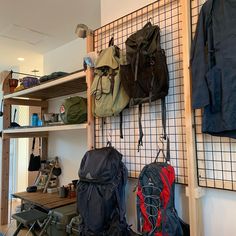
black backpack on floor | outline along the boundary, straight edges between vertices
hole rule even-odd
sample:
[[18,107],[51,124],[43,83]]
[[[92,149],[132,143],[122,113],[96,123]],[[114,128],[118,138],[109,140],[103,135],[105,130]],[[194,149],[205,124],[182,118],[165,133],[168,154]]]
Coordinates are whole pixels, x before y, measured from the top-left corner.
[[83,220],[79,227],[80,236],[128,236],[132,234],[126,222],[125,213],[125,187],[127,180],[127,169],[122,161],[122,154],[112,147],[111,146],[88,151],[84,156],[81,163],[79,174],[80,179],[77,188],[77,210]]

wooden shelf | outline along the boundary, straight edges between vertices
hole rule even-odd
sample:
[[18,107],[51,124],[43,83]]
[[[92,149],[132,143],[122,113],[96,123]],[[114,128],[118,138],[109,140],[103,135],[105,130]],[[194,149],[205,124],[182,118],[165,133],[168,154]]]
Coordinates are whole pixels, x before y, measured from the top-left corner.
[[87,123],[83,124],[79,124],[65,125],[57,125],[38,127],[27,127],[11,128],[3,130],[3,135],[6,137],[24,137],[43,136],[47,136],[47,132],[58,131],[62,131],[77,130],[86,129],[87,127]]
[[43,83],[39,85],[10,94],[4,95],[4,99],[15,98],[19,97],[24,98],[39,99],[44,100],[57,97],[63,96],[80,92],[83,92],[87,90],[86,77],[86,73],[83,71],[78,71],[63,77],[47,82]]

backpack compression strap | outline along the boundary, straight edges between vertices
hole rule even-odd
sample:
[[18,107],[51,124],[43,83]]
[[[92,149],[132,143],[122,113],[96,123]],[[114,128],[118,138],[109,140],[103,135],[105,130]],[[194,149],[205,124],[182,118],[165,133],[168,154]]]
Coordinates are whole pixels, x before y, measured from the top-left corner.
[[[165,97],[163,98],[161,98],[161,105],[162,119],[163,135],[164,140],[167,140],[167,144],[169,142],[169,138],[167,137],[166,130],[166,108]],[[143,133],[141,119],[142,121],[142,104],[139,104],[139,112],[138,116],[139,122],[139,133],[138,150],[139,153],[140,147],[141,146],[143,145],[143,141],[142,141],[144,133],[143,135]],[[120,130],[122,130],[122,126],[120,126]],[[167,156],[169,156],[168,154]]]
[[142,142],[143,137],[143,133],[141,120],[142,116],[142,104],[139,104],[139,112],[138,116],[139,122],[139,134],[138,149],[138,153],[140,150],[140,146],[143,146],[143,140]]

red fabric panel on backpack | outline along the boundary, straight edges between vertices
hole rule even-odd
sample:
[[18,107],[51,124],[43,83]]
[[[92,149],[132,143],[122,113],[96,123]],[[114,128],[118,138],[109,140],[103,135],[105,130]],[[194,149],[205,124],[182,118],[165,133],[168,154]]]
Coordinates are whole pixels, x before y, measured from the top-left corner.
[[[162,178],[163,185],[163,189],[160,195],[161,201],[162,205],[163,203],[163,207],[165,210],[170,199],[170,193],[171,189],[169,189],[169,185],[171,188],[175,180],[175,173],[174,168],[170,165],[166,166],[168,167],[163,168],[160,174],[161,180]],[[169,184],[166,181],[167,178],[169,183]],[[165,175],[166,177],[166,178],[164,177]]]
[[138,184],[138,188],[137,195],[139,198],[140,208],[142,215],[144,219],[144,221],[142,227],[142,231],[145,232],[150,232],[152,230],[152,226],[150,222],[147,214],[145,205],[144,201],[144,197],[142,193],[142,190],[140,184]]
[[[160,176],[163,183],[163,189],[160,195],[161,202],[163,210],[164,208],[165,210],[170,199],[170,191],[172,190],[168,188],[170,187],[171,188],[175,180],[175,173],[174,169],[171,165],[167,165],[169,166],[162,168],[161,173],[160,171]],[[161,223],[162,222],[166,220],[162,218],[161,213],[160,211],[158,217],[156,225],[158,227],[160,227]],[[155,236],[164,236],[161,231],[157,233],[155,233]],[[168,179],[169,184],[166,182]],[[169,235],[164,235],[167,236]]]

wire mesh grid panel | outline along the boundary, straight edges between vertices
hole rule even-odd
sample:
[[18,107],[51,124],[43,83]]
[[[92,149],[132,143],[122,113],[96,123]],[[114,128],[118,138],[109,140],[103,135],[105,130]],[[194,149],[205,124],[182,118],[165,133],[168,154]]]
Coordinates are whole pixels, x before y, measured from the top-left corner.
[[[184,107],[183,84],[182,33],[181,10],[181,3],[177,0],[159,0],[119,19],[104,26],[96,30],[94,36],[94,47],[96,52],[108,47],[110,38],[114,36],[115,43],[120,49],[125,50],[125,42],[128,36],[140,29],[149,21],[160,27],[161,39],[161,47],[165,50],[170,78],[169,83],[169,93],[166,99],[167,117],[167,133],[170,139],[171,159],[171,163],[174,167],[176,172],[176,183],[187,184],[187,173],[186,146]],[[113,146],[123,154],[123,159],[128,169],[130,177],[137,178],[143,166],[155,160],[158,150],[163,145],[160,141],[163,132],[162,127],[162,121],[161,100],[155,102],[143,104],[142,109],[142,123],[144,135],[143,145],[138,153],[137,148],[139,136],[138,119],[138,106],[134,106],[124,110],[122,115],[123,117],[123,132],[124,138],[120,140],[120,117],[109,117],[102,119],[95,119],[95,146],[98,148],[106,145],[107,141],[110,140]],[[163,162],[163,156],[158,160]]]
[[[202,112],[200,109],[195,111],[195,122],[196,144],[196,151],[198,170],[198,181],[200,186],[205,187],[223,189],[236,191],[236,140],[228,138],[222,137],[216,137],[202,133]],[[192,7],[192,37],[195,31],[199,13],[202,6],[205,0],[191,0]]]

